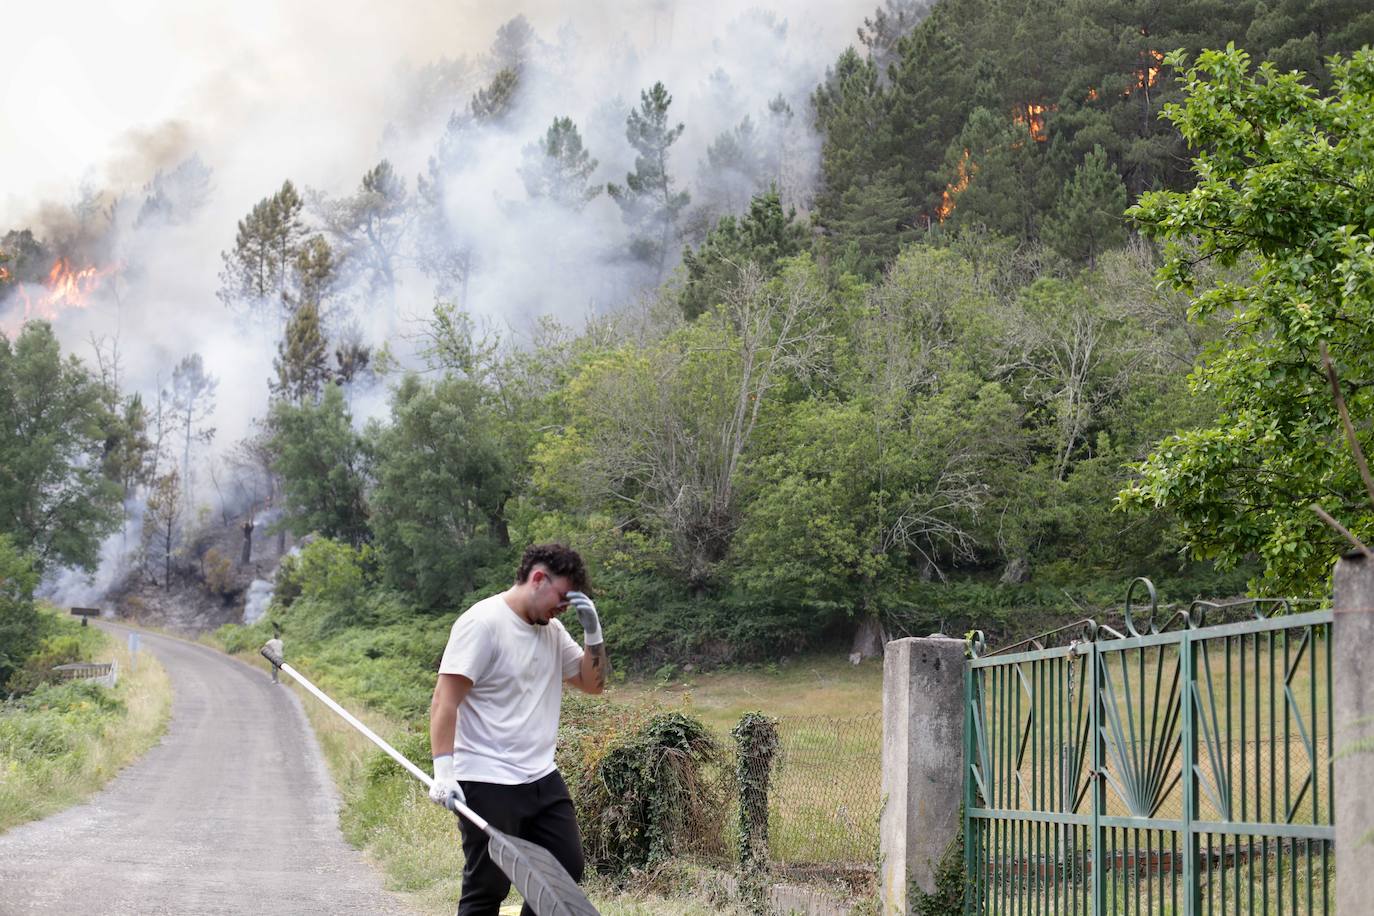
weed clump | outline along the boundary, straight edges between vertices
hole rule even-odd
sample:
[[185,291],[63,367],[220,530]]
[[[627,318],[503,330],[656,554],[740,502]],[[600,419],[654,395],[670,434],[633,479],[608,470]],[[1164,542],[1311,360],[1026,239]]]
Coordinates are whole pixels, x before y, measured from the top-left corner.
[[560,764],[578,809],[587,861],[603,873],[620,876],[656,868],[675,855],[720,854],[724,843],[724,827],[733,790],[725,750],[701,722],[679,712],[647,711],[569,696],[565,702],[560,741]]

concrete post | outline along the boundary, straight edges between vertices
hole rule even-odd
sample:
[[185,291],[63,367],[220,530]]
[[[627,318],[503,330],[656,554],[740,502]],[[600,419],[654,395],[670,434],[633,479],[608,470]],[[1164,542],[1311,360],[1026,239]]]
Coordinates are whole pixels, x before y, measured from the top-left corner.
[[884,801],[880,822],[881,892],[883,916],[909,913],[911,888],[933,893],[935,871],[948,846],[962,826],[958,817],[963,788],[964,673],[965,641],[934,637],[901,639],[887,643],[884,663],[882,788]]
[[1334,790],[1336,877],[1336,913],[1341,916],[1369,913],[1374,894],[1374,792],[1374,750],[1349,753],[1355,742],[1374,736],[1374,562],[1358,554],[1349,554],[1337,564],[1334,576],[1332,651],[1332,707],[1334,722]]

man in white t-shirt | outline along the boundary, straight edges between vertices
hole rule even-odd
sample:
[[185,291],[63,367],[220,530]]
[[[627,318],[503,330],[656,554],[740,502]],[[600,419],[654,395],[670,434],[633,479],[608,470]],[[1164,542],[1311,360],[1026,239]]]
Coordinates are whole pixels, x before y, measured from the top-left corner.
[[[431,799],[446,807],[456,797],[502,832],[545,846],[576,880],[582,879],[584,860],[573,804],[553,759],[564,682],[592,695],[603,692],[609,668],[596,607],[585,594],[587,574],[579,554],[560,544],[544,544],[526,548],[512,586],[504,592],[477,602],[456,619],[443,656],[432,701],[430,726],[434,771]],[[465,863],[458,916],[495,916],[510,887],[510,880],[488,856],[486,835],[460,817]],[[556,617],[570,607],[576,609],[584,634],[584,646],[578,646]],[[521,916],[534,916],[527,903]]]

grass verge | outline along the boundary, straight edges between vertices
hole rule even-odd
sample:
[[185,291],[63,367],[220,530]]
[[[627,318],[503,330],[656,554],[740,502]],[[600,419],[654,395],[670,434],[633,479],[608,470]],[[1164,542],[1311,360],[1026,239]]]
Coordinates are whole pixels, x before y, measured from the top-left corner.
[[[119,673],[117,686],[111,689],[83,682],[41,686],[24,697],[0,703],[0,832],[70,807],[98,791],[124,767],[141,756],[161,738],[170,716],[172,690],[166,672],[150,653],[140,652],[136,669],[123,641],[89,627],[81,639],[90,641],[92,661],[117,661]],[[63,630],[76,624],[63,620]]]

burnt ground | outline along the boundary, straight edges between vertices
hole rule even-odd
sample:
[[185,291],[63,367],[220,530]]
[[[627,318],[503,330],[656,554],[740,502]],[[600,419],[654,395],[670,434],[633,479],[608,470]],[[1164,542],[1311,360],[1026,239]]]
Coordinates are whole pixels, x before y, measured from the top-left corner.
[[294,539],[269,532],[269,524],[260,521],[253,530],[250,562],[242,563],[244,536],[242,528],[246,516],[216,516],[188,536],[174,558],[170,578],[161,561],[131,570],[107,595],[104,605],[113,609],[116,616],[147,626],[189,636],[211,631],[227,623],[241,623],[248,586],[256,579],[271,580],[284,552],[293,547]]

